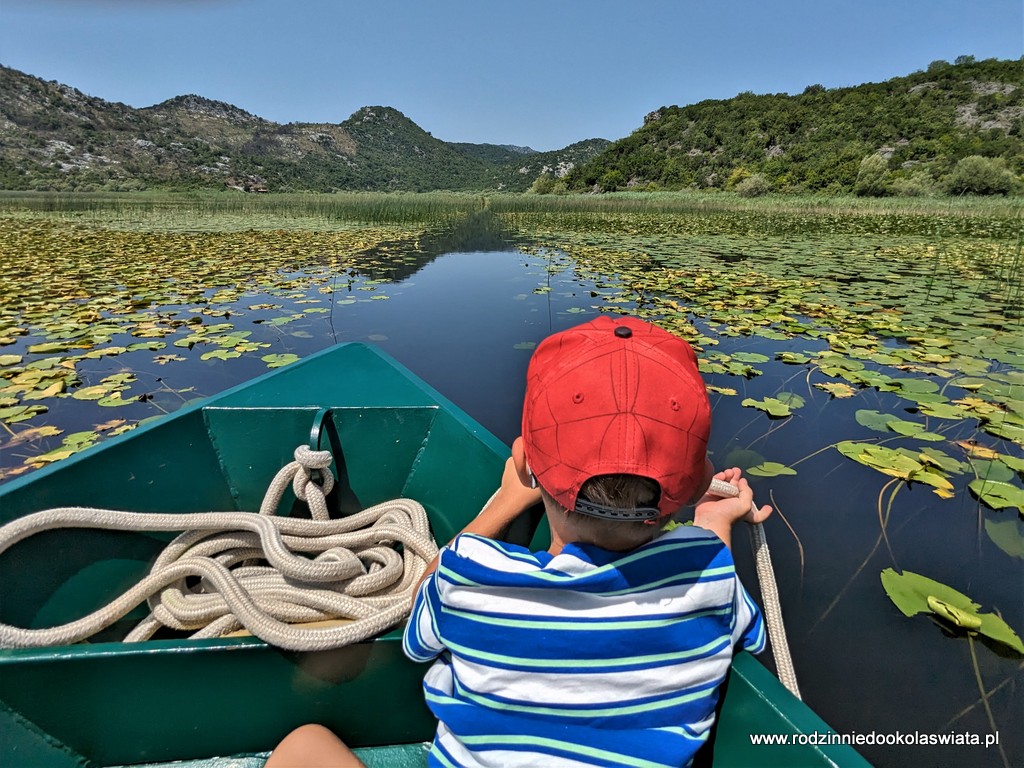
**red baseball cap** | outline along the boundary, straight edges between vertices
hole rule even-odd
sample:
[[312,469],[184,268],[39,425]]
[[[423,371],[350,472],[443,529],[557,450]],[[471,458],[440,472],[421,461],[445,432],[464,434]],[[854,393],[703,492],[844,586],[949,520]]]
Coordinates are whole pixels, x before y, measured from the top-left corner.
[[[693,499],[704,479],[711,409],[694,351],[686,341],[654,325],[630,317],[601,315],[593,320],[546,338],[535,350],[528,368],[522,427],[526,462],[540,485],[564,508],[613,519],[647,519],[671,515]],[[656,508],[627,514],[578,499],[581,486],[592,477],[610,474],[631,474],[653,479],[661,489]]]

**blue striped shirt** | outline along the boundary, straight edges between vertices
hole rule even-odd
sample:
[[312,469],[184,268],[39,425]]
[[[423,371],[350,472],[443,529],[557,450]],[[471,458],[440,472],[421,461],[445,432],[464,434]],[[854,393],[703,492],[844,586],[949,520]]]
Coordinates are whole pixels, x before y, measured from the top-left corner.
[[441,551],[438,570],[424,582],[416,598],[404,639],[404,651],[415,661],[437,660],[423,679],[426,701],[440,722],[429,760],[433,766],[679,766],[688,764],[709,733],[721,683],[725,680],[736,645],[758,653],[765,643],[761,614],[738,580],[730,552],[716,536],[695,526],[682,526],[629,553],[613,552],[589,545],[569,544],[556,556],[465,533]]

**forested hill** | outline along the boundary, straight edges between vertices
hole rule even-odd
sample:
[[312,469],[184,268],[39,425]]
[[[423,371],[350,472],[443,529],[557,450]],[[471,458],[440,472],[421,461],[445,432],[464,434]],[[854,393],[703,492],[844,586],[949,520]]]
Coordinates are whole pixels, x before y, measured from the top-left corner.
[[340,124],[297,123],[279,124],[251,114],[235,106],[194,95],[179,96],[150,107],[138,109],[85,94],[72,87],[0,66],[0,189],[77,190],[128,190],[150,188],[236,188],[248,191],[343,190],[526,190],[544,172],[563,175],[576,163],[587,161],[610,143],[597,138],[551,152],[538,152],[526,147],[448,143],[433,137],[396,109],[383,106],[366,106]]
[[[626,187],[653,188],[752,188],[754,181],[758,191],[856,191],[862,194],[926,194],[937,191],[1006,192],[1009,185],[1019,185],[1024,168],[1024,61],[977,60],[964,55],[954,63],[934,62],[925,70],[884,82],[832,89],[810,84],[800,95],[742,93],[728,100],[710,100],[683,107],[663,107],[647,115],[642,127],[589,162],[575,168],[565,179],[570,189],[607,191]],[[972,159],[975,167],[992,178],[978,189],[964,188],[957,162],[975,155],[989,159],[988,164]]]

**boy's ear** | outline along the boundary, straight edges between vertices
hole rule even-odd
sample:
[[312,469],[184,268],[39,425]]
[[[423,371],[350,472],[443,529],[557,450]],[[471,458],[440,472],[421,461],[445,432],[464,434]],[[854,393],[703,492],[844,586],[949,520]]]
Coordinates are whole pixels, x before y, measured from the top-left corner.
[[511,448],[512,459],[521,481],[524,485],[535,487],[533,477],[529,470],[528,464],[526,460],[523,439],[520,435],[513,442]]

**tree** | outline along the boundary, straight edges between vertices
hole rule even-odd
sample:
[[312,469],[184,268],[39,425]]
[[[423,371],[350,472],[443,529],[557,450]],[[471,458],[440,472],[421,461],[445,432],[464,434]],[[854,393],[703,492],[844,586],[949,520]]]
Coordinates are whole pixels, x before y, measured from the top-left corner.
[[885,158],[877,154],[871,154],[863,158],[860,164],[856,180],[853,189],[854,193],[861,196],[885,196],[888,192],[888,183],[889,177],[888,164]]
[[973,155],[960,159],[945,182],[951,194],[975,194],[979,195],[1008,194],[1013,190],[1016,180],[1003,158],[989,158]]
[[622,172],[616,169],[613,169],[606,172],[600,179],[600,186],[604,192],[614,192],[625,184],[625,178]]

